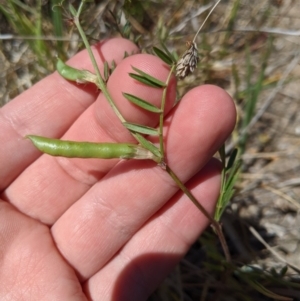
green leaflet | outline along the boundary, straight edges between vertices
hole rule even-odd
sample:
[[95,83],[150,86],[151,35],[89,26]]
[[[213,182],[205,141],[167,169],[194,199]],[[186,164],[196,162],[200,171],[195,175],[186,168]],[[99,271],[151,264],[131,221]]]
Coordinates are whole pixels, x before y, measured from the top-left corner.
[[39,136],[29,135],[25,137],[30,139],[35,146],[41,151],[50,155],[55,156],[59,156],[71,158],[98,158],[109,159],[113,158],[132,159],[148,159],[157,160],[157,158],[148,150],[140,146],[135,144],[123,143],[102,143],[82,142],[68,141],[56,139],[52,139]]
[[153,50],[156,55],[166,63],[171,66],[174,62],[172,57],[168,54],[160,49],[156,47],[153,47]]
[[141,125],[137,124],[135,124],[127,122],[123,122],[123,125],[128,129],[131,131],[138,133],[154,136],[158,136],[159,134],[157,129]]
[[165,83],[146,73],[139,69],[132,66],[132,69],[138,73],[139,74],[129,73],[130,76],[138,81],[147,85],[151,87],[160,88],[165,88],[166,86],[166,84]]
[[141,134],[137,133],[136,134],[136,135],[138,138],[141,145],[145,148],[152,152],[159,160],[156,160],[157,163],[160,163],[162,158],[162,155],[159,149],[151,142],[143,137]]
[[74,17],[76,17],[77,13],[73,5],[71,4],[69,4],[69,9],[71,13],[73,16]]
[[151,112],[158,113],[162,113],[162,110],[159,108],[144,100],[131,94],[125,93],[124,92],[122,93],[125,98],[131,102],[144,109]]
[[109,73],[110,75],[108,63],[106,60],[104,63],[104,80],[106,83],[109,77]]
[[238,150],[236,147],[231,154],[226,167],[226,171],[227,171],[232,168],[236,160],[237,154],[238,154]]

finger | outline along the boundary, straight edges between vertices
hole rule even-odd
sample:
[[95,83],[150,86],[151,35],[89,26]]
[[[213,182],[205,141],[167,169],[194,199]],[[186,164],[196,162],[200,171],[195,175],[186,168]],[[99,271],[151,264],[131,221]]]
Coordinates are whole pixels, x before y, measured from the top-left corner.
[[[207,226],[208,222],[190,200],[186,196],[179,192],[141,228],[105,267],[90,278],[84,285],[84,291],[90,300],[146,300],[150,294],[171,271],[188,250],[192,244]],[[220,164],[215,160],[211,160],[192,180],[187,183],[188,188],[192,191],[193,195],[198,198],[209,213],[212,214],[214,209],[220,187]]]
[[[57,221],[52,228],[53,235],[59,249],[68,262],[74,267],[83,279],[87,279],[108,262],[111,258],[135,233],[138,229],[176,193],[178,189],[174,182],[164,170],[150,162],[121,162],[110,171],[100,182],[96,184]],[[203,86],[194,89],[186,95],[178,107],[172,111],[166,121],[168,134],[166,144],[167,159],[171,167],[184,183],[200,170],[223,143],[234,127],[235,121],[235,109],[231,99],[222,89],[212,86]]]
[[65,261],[57,251],[50,234],[49,228],[29,218],[18,212],[9,204],[0,200],[0,235],[1,239],[0,248],[0,284],[0,300],[66,300],[85,301],[86,299],[82,291],[81,286],[73,270],[67,265]]
[[[88,106],[96,99],[98,92],[94,85],[80,86],[65,80],[56,72],[55,72],[26,91],[9,103],[0,109],[0,129],[1,127],[0,139],[2,146],[0,149],[1,172],[0,177],[0,191],[6,187],[29,165],[41,154],[32,147],[31,143],[23,138],[26,134],[39,134],[50,137],[61,137],[69,127]],[[93,51],[100,68],[103,69],[103,63],[106,59],[109,63],[113,60],[118,64],[124,57],[125,50],[128,53],[137,52],[138,50],[134,44],[124,39],[116,38],[101,43],[93,47]],[[82,51],[70,60],[69,64],[78,68],[92,70],[92,66],[86,51]]]
[[[13,183],[6,190],[4,196],[22,212],[47,224],[52,224],[80,197],[97,181],[103,177],[119,160],[79,159],[55,158],[45,155],[35,162]],[[169,71],[165,64],[156,57],[144,54],[129,57],[119,64],[109,80],[108,87],[119,108],[131,122],[142,122],[147,125],[154,127],[158,120],[158,115],[149,112],[141,114],[141,110],[124,98],[122,92],[134,94],[147,100],[159,107],[163,90],[146,86],[129,77],[127,73],[132,72],[132,65],[144,70],[163,81],[167,78]],[[69,140],[107,142],[135,142],[127,129],[120,122],[108,104],[103,94],[100,95],[95,104],[93,104],[83,112],[63,138]],[[174,77],[167,95],[167,102],[166,111],[170,109],[175,99],[175,80]]]

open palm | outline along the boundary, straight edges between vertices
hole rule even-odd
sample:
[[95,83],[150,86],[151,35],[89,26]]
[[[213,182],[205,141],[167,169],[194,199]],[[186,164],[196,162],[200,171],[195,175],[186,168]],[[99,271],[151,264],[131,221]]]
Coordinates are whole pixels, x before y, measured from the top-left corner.
[[[152,161],[83,159],[58,158],[40,154],[24,136],[30,134],[61,138],[70,140],[104,142],[134,142],[133,138],[116,117],[104,96],[91,85],[79,85],[66,81],[55,72],[5,106],[0,110],[0,194],[0,300],[145,300],[176,264],[207,225],[207,220],[180,191],[168,174]],[[174,77],[168,89],[165,126],[166,161],[209,212],[213,212],[220,185],[220,163],[211,157],[223,143],[233,128],[235,121],[235,109],[230,97],[222,90],[213,86],[204,86],[195,88],[186,94],[179,105],[174,108],[176,81]],[[154,127],[158,122],[157,115],[142,110],[129,102],[123,97],[122,92],[133,94],[159,106],[161,99],[162,90],[144,86],[128,76],[134,66],[165,82],[169,71],[166,65],[156,57],[145,54],[135,54],[123,60],[124,53],[138,53],[137,47],[128,40],[118,38],[105,41],[92,48],[101,70],[105,61],[116,61],[117,67],[108,81],[108,89],[126,120]],[[92,70],[87,53],[83,51],[70,60],[69,64],[77,68]]]

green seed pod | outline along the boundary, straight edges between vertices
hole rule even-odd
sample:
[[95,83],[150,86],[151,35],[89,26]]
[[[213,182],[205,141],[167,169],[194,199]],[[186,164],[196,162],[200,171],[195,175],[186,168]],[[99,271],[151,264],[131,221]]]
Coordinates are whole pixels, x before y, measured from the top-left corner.
[[155,161],[159,159],[148,150],[140,146],[135,144],[123,143],[98,143],[86,142],[64,141],[57,139],[52,139],[39,136],[29,135],[25,137],[30,139],[35,146],[41,151],[50,155],[55,156],[59,156],[71,158],[98,158],[109,159],[113,158],[132,159],[151,159]]
[[96,75],[86,70],[82,70],[76,69],[66,64],[60,59],[58,58],[56,66],[56,68],[59,74],[63,77],[68,80],[77,82],[78,83],[85,83],[89,82],[93,83],[97,83],[97,79]]

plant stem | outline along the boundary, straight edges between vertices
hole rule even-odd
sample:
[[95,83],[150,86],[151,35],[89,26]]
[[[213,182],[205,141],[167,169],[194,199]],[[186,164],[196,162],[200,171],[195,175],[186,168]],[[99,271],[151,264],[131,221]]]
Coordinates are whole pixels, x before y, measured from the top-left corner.
[[162,158],[166,157],[165,156],[164,152],[163,129],[164,119],[164,115],[166,100],[167,91],[171,76],[176,66],[177,65],[172,65],[166,81],[166,86],[163,91],[161,106],[161,110],[159,122],[159,135],[160,151],[162,155]]
[[115,113],[118,117],[122,123],[126,121],[115,104],[108,91],[105,83],[102,77],[98,66],[96,60],[92,51],[89,43],[79,21],[79,17],[83,7],[84,1],[81,1],[81,3],[77,12],[77,15],[74,21],[82,39],[87,50],[98,79],[98,85],[103,94],[104,94],[110,105],[113,109]]
[[221,225],[217,222],[197,200],[194,196],[189,190],[181,181],[168,165],[166,165],[165,168],[168,173],[172,178],[178,186],[184,193],[203,214],[210,222],[211,223],[213,228],[218,236],[224,252],[227,262],[231,262],[230,254],[228,248],[222,229]]

